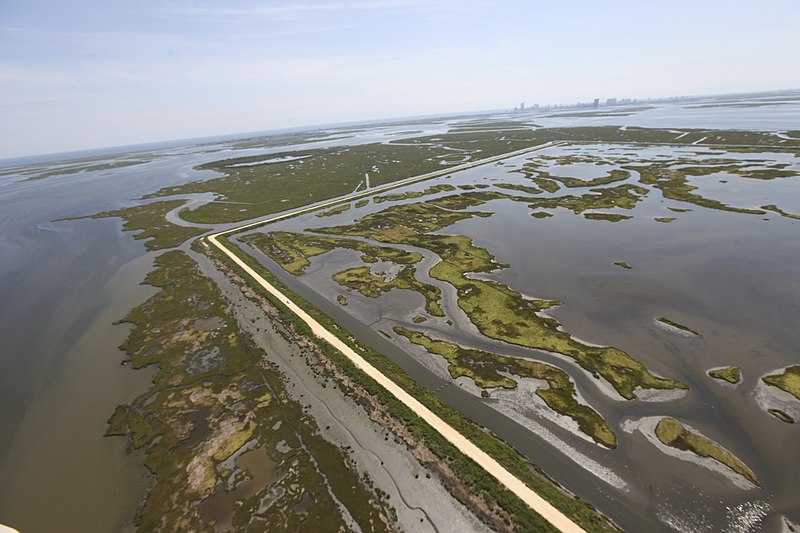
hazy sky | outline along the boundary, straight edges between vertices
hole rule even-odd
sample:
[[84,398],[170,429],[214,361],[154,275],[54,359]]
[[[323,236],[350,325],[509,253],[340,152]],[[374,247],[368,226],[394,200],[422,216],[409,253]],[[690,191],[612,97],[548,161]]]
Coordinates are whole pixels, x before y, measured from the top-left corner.
[[556,103],[611,97],[638,97],[731,92],[800,87],[799,35],[800,3],[796,0],[728,1],[558,1],[314,0],[285,1],[113,0],[0,0],[0,158],[4,157],[355,120],[513,107],[520,102]]

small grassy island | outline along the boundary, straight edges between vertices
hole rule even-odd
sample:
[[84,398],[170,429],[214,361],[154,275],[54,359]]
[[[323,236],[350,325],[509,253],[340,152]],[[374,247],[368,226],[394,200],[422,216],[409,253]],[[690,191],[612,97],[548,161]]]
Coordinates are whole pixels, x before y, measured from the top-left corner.
[[660,317],[656,317],[656,321],[660,322],[666,325],[679,330],[683,332],[688,333],[695,336],[700,336],[699,332],[689,327],[674,321],[662,316],[658,316]]
[[320,217],[328,217],[343,213],[347,211],[351,208],[351,204],[347,203],[340,205],[319,213],[315,216]]
[[768,408],[768,412],[775,417],[783,422],[788,423],[795,423],[794,418],[786,412],[776,408]]
[[618,262],[614,262],[614,265],[618,266],[624,269],[632,269],[632,268],[629,263],[628,263],[625,261],[616,261]]
[[585,219],[594,220],[602,220],[612,222],[619,222],[624,220],[628,220],[634,217],[628,215],[613,213],[590,212],[583,215]]
[[707,374],[714,379],[722,380],[735,385],[741,381],[741,369],[737,366],[728,366],[728,367],[711,370]]
[[426,301],[426,311],[432,315],[442,317],[444,313],[439,304],[441,293],[439,288],[434,285],[418,281],[415,274],[417,270],[412,266],[404,266],[394,278],[388,279],[381,275],[373,274],[368,266],[351,268],[338,273],[333,276],[333,280],[341,285],[357,291],[365,296],[375,298],[394,289],[406,289],[418,292],[423,295]]
[[789,366],[782,374],[769,375],[762,378],[765,383],[769,385],[774,386],[794,396],[800,401],[800,365]]
[[759,487],[760,481],[753,471],[738,458],[713,441],[684,427],[682,423],[674,418],[667,417],[660,420],[655,430],[656,436],[663,444],[680,450],[689,451],[701,457],[711,458],[741,475]]

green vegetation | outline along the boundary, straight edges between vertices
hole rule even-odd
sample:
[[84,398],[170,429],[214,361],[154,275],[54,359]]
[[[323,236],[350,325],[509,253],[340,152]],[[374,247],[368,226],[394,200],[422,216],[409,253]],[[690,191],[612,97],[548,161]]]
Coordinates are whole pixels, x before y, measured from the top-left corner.
[[318,213],[316,216],[319,217],[328,217],[332,216],[348,211],[351,207],[350,203],[346,203],[335,207],[323,212]]
[[677,162],[660,163],[649,161],[644,165],[632,165],[625,168],[638,171],[640,175],[640,183],[651,185],[661,191],[664,198],[681,201],[712,209],[750,214],[764,214],[764,211],[730,206],[716,200],[707,198],[695,193],[696,187],[688,183],[688,176],[701,176],[717,172],[718,168],[710,166],[671,168]]
[[102,212],[88,217],[78,217],[82,218],[121,218],[125,220],[122,229],[126,231],[139,231],[133,237],[138,240],[147,239],[144,246],[149,250],[156,250],[177,247],[189,239],[209,230],[201,228],[179,226],[168,221],[164,218],[168,212],[184,204],[186,200],[171,200],[157,202],[111,211]]
[[654,220],[661,223],[669,223],[677,219],[673,217],[654,217]]
[[302,405],[290,399],[278,374],[266,364],[249,338],[242,334],[213,282],[199,273],[194,262],[182,252],[175,251],[160,255],[145,282],[161,290],[130,312],[124,321],[133,325],[123,346],[135,369],[154,364],[157,368],[150,390],[114,411],[106,434],[127,437],[129,449],[141,450],[153,480],[135,521],[139,531],[169,530],[174,531],[205,530],[212,524],[230,524],[235,529],[257,528],[270,531],[343,530],[346,526],[337,502],[341,502],[364,531],[390,531],[390,510],[349,465],[346,454],[320,437],[314,421],[303,413]]
[[[490,524],[519,531],[554,531],[551,526],[476,464],[464,456],[435,431],[340,353],[311,334],[309,328],[284,306],[283,302],[255,285],[254,290],[272,302],[277,309],[282,322],[309,339],[352,381],[348,392],[354,392],[353,384],[364,389],[370,396],[357,401],[371,411],[379,404],[403,422],[413,438],[408,445],[414,450],[415,442],[424,443],[435,456],[424,465],[440,473],[445,467],[452,477],[470,489],[465,492],[446,482],[453,495],[483,517]],[[221,241],[241,259],[347,344],[351,346],[374,366],[491,456],[532,489],[574,520],[584,529],[591,532],[618,531],[605,517],[596,512],[592,506],[566,492],[526,458],[468,418],[443,403],[432,393],[384,356],[354,340],[350,334],[317,309],[285,287],[280,281],[254,259],[223,237]],[[224,256],[217,254],[221,261],[239,272],[239,267]],[[491,513],[483,512],[488,507]]]
[[68,175],[84,172],[91,172],[114,169],[143,164],[149,162],[142,160],[125,160],[121,161],[115,161],[90,164],[80,164],[65,166],[46,171],[27,178],[22,181],[30,181],[44,179],[55,176]]
[[783,422],[788,423],[796,423],[793,417],[787,413],[779,409],[769,408],[768,411],[769,413]]
[[800,401],[800,364],[786,368],[784,373],[766,376],[762,378],[765,383],[776,387],[794,396]]
[[541,178],[543,177],[560,182],[563,185],[569,188],[584,187],[604,185],[620,181],[625,181],[631,177],[631,172],[624,170],[612,169],[607,175],[587,180],[571,177],[563,177],[555,175],[539,170],[537,173]]
[[793,219],[800,220],[800,215],[788,213],[777,206],[773,204],[765,205],[760,208],[767,211],[771,211],[779,214],[784,217]]
[[[499,199],[516,199],[516,197],[503,193],[492,191],[478,191],[446,196],[430,200],[426,204],[449,210],[461,210],[482,205],[489,201]],[[482,216],[489,216],[491,213],[486,213]],[[411,204],[415,206],[421,204]]]
[[554,193],[558,191],[560,187],[557,182],[553,181],[554,180],[538,177],[534,177],[536,178],[531,178],[538,187],[543,190],[550,193]]
[[309,258],[317,256],[338,248],[346,248],[356,250],[362,253],[361,259],[365,262],[372,263],[379,261],[386,261],[401,264],[411,264],[419,262],[422,258],[421,254],[414,252],[408,252],[399,248],[371,245],[360,240],[339,238],[288,232],[272,232],[267,234],[261,233],[255,233],[243,236],[241,241],[251,245],[262,251],[279,264],[288,272],[295,275],[301,274],[310,263]]
[[622,268],[627,269],[632,269],[632,268],[627,262],[623,261],[618,261],[613,264]]
[[467,236],[429,234],[465,218],[486,215],[482,213],[442,211],[426,203],[396,205],[366,216],[349,225],[314,230],[323,233],[370,237],[383,243],[404,244],[425,248],[439,255],[442,260],[430,270],[430,277],[452,284],[457,290],[459,306],[484,335],[496,339],[533,348],[557,352],[572,358],[595,377],[604,377],[624,398],[633,399],[637,387],[659,389],[686,388],[683,383],[654,376],[640,363],[617,348],[588,346],[577,341],[561,330],[557,321],[538,313],[560,303],[551,301],[526,299],[522,295],[499,283],[469,278],[466,274],[492,271],[501,267],[486,249],[475,247]]
[[513,190],[533,195],[541,194],[542,190],[535,187],[509,183],[503,183],[495,185],[495,186],[502,189]]
[[397,201],[416,198],[436,194],[440,192],[451,191],[455,190],[455,187],[449,184],[440,184],[429,187],[422,191],[410,191],[398,193],[394,193],[373,197],[373,202],[377,204],[388,201]]
[[316,229],[315,233],[332,234],[344,234],[354,236],[368,237],[385,243],[404,244],[406,239],[413,238],[418,234],[436,231],[449,226],[459,221],[477,216],[490,216],[492,213],[468,212],[458,212],[440,209],[439,202],[451,199],[455,199],[459,201],[463,198],[470,199],[465,194],[445,197],[427,202],[395,205],[378,212],[369,214],[359,219],[351,225]]
[[741,380],[741,369],[737,366],[730,366],[724,368],[712,370],[708,372],[708,375],[713,378],[725,381],[732,384],[738,384]]
[[533,378],[547,381],[549,388],[545,389],[540,388],[535,392],[551,409],[576,421],[582,431],[598,443],[610,448],[616,448],[616,437],[603,418],[590,407],[579,403],[575,395],[574,387],[567,373],[556,367],[537,362],[469,349],[447,342],[432,339],[420,332],[395,326],[394,332],[409,339],[412,343],[422,346],[430,353],[439,355],[447,359],[450,375],[455,379],[464,376],[473,380],[476,385],[484,389],[499,387],[513,389],[517,387],[517,382],[503,374],[510,374],[523,378]]
[[689,327],[676,322],[662,316],[658,316],[660,317],[656,317],[656,320],[662,323],[672,327],[691,334],[696,336],[700,336],[699,332]]
[[549,212],[545,211],[536,211],[531,213],[531,216],[535,218],[540,219],[549,218],[553,216],[553,214]]
[[556,197],[536,199],[528,206],[533,209],[553,209],[560,207],[570,210],[576,214],[580,214],[587,210],[619,208],[626,209],[633,209],[636,205],[649,192],[646,188],[629,184],[624,184],[615,187],[591,189],[591,193],[584,194],[580,196],[570,195]]
[[660,420],[655,430],[656,435],[663,444],[674,448],[691,452],[701,457],[707,457],[715,460],[741,475],[756,485],[760,486],[760,482],[754,472],[738,458],[715,442],[697,433],[692,432],[683,426],[679,420],[667,417]]
[[357,291],[365,296],[375,298],[394,289],[403,289],[412,290],[422,294],[426,301],[426,311],[432,315],[442,317],[444,313],[439,304],[441,293],[439,288],[431,284],[421,282],[415,278],[416,269],[412,266],[403,266],[394,278],[388,279],[381,275],[374,275],[368,266],[352,268],[335,274],[332,279],[341,285]]
[[612,222],[617,222],[633,218],[632,216],[628,215],[612,213],[605,213],[592,212],[588,213],[584,213],[584,218],[591,220],[602,220]]
[[355,208],[360,208],[364,207],[369,204],[369,200],[367,199],[362,199],[355,202]]
[[340,305],[345,306],[349,305],[348,304],[347,299],[345,296],[341,295],[337,295],[337,301]]

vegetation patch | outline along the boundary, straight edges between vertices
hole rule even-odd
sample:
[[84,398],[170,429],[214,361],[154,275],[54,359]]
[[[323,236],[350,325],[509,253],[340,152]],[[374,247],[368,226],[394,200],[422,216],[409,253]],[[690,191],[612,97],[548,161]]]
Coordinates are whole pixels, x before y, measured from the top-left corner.
[[673,418],[667,417],[660,420],[655,430],[657,438],[665,445],[681,450],[689,451],[701,457],[711,458],[741,475],[759,487],[760,481],[754,472],[738,458],[715,442],[700,434],[692,431],[683,426],[681,422]]
[[589,193],[578,196],[570,195],[548,198],[538,198],[528,205],[533,209],[553,209],[560,207],[570,210],[576,214],[580,214],[587,210],[619,208],[626,209],[633,209],[643,198],[649,190],[636,185],[625,184],[607,188],[593,189]]
[[631,177],[631,173],[626,170],[612,169],[607,175],[587,180],[571,177],[565,177],[554,175],[540,170],[536,172],[540,178],[545,178],[557,181],[566,187],[570,188],[585,187],[594,187],[627,180]]
[[496,184],[495,187],[508,190],[512,190],[526,193],[527,194],[534,195],[541,194],[542,190],[535,187],[522,185],[518,184],[508,183]]
[[771,211],[779,214],[784,217],[793,219],[800,220],[800,215],[788,213],[777,206],[773,204],[765,205],[760,208],[767,211]]
[[800,400],[800,365],[787,367],[783,373],[766,376],[762,378],[766,384],[774,386],[791,394]]
[[661,223],[669,223],[675,220],[677,220],[673,217],[654,217],[654,220]]
[[392,193],[373,197],[373,202],[377,204],[389,201],[398,201],[408,199],[412,199],[448,191],[452,191],[456,189],[455,187],[449,184],[440,184],[429,187],[422,191],[411,191],[396,193]]
[[688,183],[688,176],[701,176],[715,173],[720,171],[718,167],[710,166],[684,167],[674,168],[676,162],[662,163],[649,161],[644,165],[632,165],[625,168],[639,172],[641,183],[653,186],[661,191],[663,196],[668,199],[681,201],[712,209],[750,214],[765,214],[762,210],[734,207],[713,199],[707,198],[694,192],[698,188]]
[[555,180],[539,177],[531,178],[538,187],[546,192],[553,193],[557,192],[560,188],[559,184]]
[[741,380],[741,369],[737,366],[729,366],[724,368],[712,370],[708,371],[708,375],[713,378],[725,381],[732,384],[738,384]]
[[779,409],[773,408],[769,408],[767,412],[783,422],[788,423],[796,423],[793,417],[787,413]]
[[607,213],[592,212],[588,213],[584,213],[584,218],[591,220],[600,220],[612,222],[617,222],[633,218],[632,216],[628,215],[613,213]]
[[632,269],[632,268],[627,262],[623,261],[618,261],[613,264],[615,265],[625,269]]
[[574,386],[567,373],[553,366],[533,361],[511,357],[465,348],[455,344],[433,339],[420,332],[396,326],[394,332],[403,336],[413,343],[422,346],[430,353],[442,356],[447,360],[449,373],[454,378],[467,377],[473,380],[477,386],[486,389],[501,387],[507,389],[516,389],[517,381],[503,374],[510,374],[523,378],[533,378],[546,381],[549,388],[540,388],[535,392],[551,409],[576,421],[582,431],[591,437],[596,442],[610,448],[616,448],[616,437],[603,418],[589,406],[579,403],[575,395]]
[[331,209],[321,212],[316,215],[318,217],[328,217],[332,216],[348,211],[351,207],[350,203],[346,203],[335,207]]
[[689,327],[674,321],[662,316],[656,317],[657,321],[677,329],[695,336],[700,336],[699,332]]
[[412,290],[423,295],[426,301],[425,310],[432,315],[442,317],[444,313],[439,304],[441,293],[440,289],[434,285],[421,282],[415,277],[416,269],[412,266],[403,266],[397,275],[389,279],[381,275],[373,274],[368,266],[348,269],[333,275],[333,280],[341,285],[357,291],[365,296],[375,298],[394,289],[403,289]]
[[186,200],[170,200],[150,203],[117,210],[102,212],[86,217],[79,217],[68,220],[73,220],[81,218],[121,218],[125,221],[122,227],[123,231],[135,231],[134,240],[148,239],[145,243],[146,250],[157,250],[176,247],[182,244],[189,239],[209,230],[202,228],[178,226],[166,220],[165,216],[168,212],[185,204]]

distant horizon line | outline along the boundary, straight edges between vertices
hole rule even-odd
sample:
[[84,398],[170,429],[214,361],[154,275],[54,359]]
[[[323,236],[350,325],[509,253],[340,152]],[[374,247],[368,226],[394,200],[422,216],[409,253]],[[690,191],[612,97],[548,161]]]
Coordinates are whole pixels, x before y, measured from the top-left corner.
[[[58,161],[67,161],[97,156],[139,152],[156,149],[162,149],[203,143],[242,140],[260,136],[278,135],[288,133],[297,133],[325,129],[335,129],[363,125],[391,124],[411,120],[475,116],[498,113],[509,112],[518,108],[513,107],[432,114],[388,117],[316,124],[310,124],[241,132],[237,132],[119,145],[111,145],[92,148],[33,154],[0,158],[0,167],[8,167]],[[630,103],[657,102],[676,100],[701,99],[706,98],[773,94],[800,90],[796,88],[785,88],[742,92],[650,97],[625,97],[629,102],[615,105],[622,106]],[[538,111],[556,107],[561,110],[585,105],[595,99],[566,103],[539,104],[531,101],[531,107],[526,106],[525,111],[534,111],[533,105],[538,105]],[[524,98],[520,102],[528,102]]]

